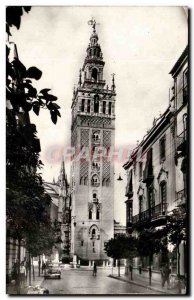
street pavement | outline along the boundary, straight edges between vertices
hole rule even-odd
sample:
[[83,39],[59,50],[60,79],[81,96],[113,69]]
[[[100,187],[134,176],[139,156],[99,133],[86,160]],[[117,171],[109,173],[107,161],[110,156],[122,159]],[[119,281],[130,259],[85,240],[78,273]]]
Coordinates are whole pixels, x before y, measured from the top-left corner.
[[108,269],[98,269],[97,275],[95,278],[92,274],[92,270],[85,269],[79,268],[81,269],[76,269],[62,270],[61,279],[48,279],[43,282],[42,286],[49,289],[50,294],[56,294],[54,295],[64,294],[68,295],[72,294],[76,295],[77,294],[81,295],[86,294],[90,295],[101,294],[105,295],[108,294],[116,295],[127,294],[148,294],[146,295],[153,294],[162,294],[161,292],[155,291],[126,282],[125,282],[108,277],[112,270]]

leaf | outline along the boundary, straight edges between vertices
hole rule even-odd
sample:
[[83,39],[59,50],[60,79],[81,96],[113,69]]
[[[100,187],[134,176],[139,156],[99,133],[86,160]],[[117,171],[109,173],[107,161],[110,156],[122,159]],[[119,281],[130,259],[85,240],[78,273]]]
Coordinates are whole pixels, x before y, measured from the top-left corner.
[[56,110],[57,115],[60,117],[61,117],[61,115],[59,111],[60,110]]
[[39,92],[42,93],[44,96],[44,94],[49,92],[51,89],[43,89]]
[[53,102],[53,106],[57,109],[60,109],[60,106],[58,104],[54,103]]
[[31,6],[23,6],[24,9],[27,14],[31,9]]
[[54,124],[58,123],[57,122],[57,115],[55,111],[51,110],[50,112],[51,116],[51,119]]
[[56,101],[58,98],[55,96],[50,94],[46,94],[45,92],[44,97],[46,101]]
[[39,115],[40,107],[41,106],[34,105],[33,108],[34,113],[37,115]]
[[38,80],[40,79],[42,75],[42,70],[41,72],[38,68],[34,67],[30,67],[27,71],[26,73],[26,77],[31,78]]
[[24,111],[28,111],[27,112],[31,110],[32,108],[32,104],[28,102],[26,102],[22,104],[22,109],[23,107]]

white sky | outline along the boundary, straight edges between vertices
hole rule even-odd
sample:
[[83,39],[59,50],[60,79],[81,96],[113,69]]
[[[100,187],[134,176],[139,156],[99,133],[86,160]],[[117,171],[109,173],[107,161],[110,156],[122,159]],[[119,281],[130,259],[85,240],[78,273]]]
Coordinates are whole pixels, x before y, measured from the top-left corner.
[[[19,31],[12,29],[12,40],[17,44],[20,60],[28,67],[35,65],[43,72],[43,76],[35,85],[39,88],[52,88],[51,92],[58,97],[58,103],[61,107],[61,117],[55,125],[51,122],[49,112],[43,110],[38,117],[31,115],[31,121],[36,124],[42,148],[41,158],[44,164],[43,178],[48,181],[52,181],[53,177],[57,178],[60,167],[60,161],[56,162],[51,161],[48,154],[54,145],[61,149],[64,145],[70,145],[71,107],[73,85],[77,84],[79,71],[86,55],[86,50],[91,32],[91,28],[87,23],[93,16],[100,25],[96,27],[105,62],[104,77],[109,85],[111,85],[111,73],[116,73],[115,79],[117,96],[116,101],[116,146],[124,145],[131,148],[135,146],[137,140],[141,140],[147,129],[151,128],[153,119],[166,109],[168,105],[169,88],[172,82],[169,72],[187,44],[187,19],[183,8],[179,7],[72,7],[48,7],[33,7],[29,14],[22,17],[21,27]],[[124,180],[120,182],[115,180],[115,219],[125,224],[125,200],[124,191],[126,180],[122,166],[125,160],[115,165],[115,178],[121,173]],[[69,175],[69,163],[66,169]]]

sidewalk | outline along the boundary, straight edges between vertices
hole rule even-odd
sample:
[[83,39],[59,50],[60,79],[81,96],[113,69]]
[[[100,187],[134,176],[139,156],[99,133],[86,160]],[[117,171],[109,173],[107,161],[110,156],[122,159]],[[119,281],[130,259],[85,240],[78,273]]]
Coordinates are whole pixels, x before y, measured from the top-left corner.
[[[44,280],[44,274],[41,273],[40,275],[41,275],[39,278],[38,273],[38,268],[36,267],[34,268],[35,273],[35,277],[33,280],[33,272],[31,275],[31,286],[42,285],[42,284]],[[6,293],[10,295],[17,295],[17,286],[15,285],[9,284],[7,285],[6,286]],[[20,294],[24,295],[27,294],[27,290],[29,285],[29,276],[28,274],[28,278],[24,286],[20,288]]]
[[[145,288],[159,292],[160,292],[163,294],[167,294],[180,295],[179,291],[177,286],[174,286],[170,285],[168,289],[166,285],[166,283],[164,288],[161,287],[161,282],[157,281],[159,280],[152,279],[151,287],[149,284],[149,278],[136,274],[133,273],[133,280],[131,280],[131,274],[129,273],[128,275],[122,274],[121,275],[119,278],[118,275],[109,275],[109,277],[119,280],[127,282],[131,284],[134,284],[141,287],[145,287]],[[183,292],[180,294],[184,294]]]

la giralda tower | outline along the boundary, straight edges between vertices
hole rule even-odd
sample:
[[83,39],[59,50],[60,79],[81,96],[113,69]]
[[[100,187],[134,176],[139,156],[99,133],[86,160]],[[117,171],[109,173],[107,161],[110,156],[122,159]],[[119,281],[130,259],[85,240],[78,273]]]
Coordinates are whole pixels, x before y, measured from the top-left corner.
[[71,253],[77,260],[86,261],[90,266],[95,260],[100,264],[106,265],[109,260],[104,250],[104,245],[109,239],[113,237],[114,229],[114,163],[109,156],[109,152],[114,149],[115,139],[115,90],[114,73],[112,76],[112,83],[110,89],[103,78],[103,72],[105,63],[103,57],[96,29],[96,24],[95,20],[91,20],[89,25],[92,25],[92,33],[90,37],[90,41],[86,51],[86,56],[79,74],[78,86],[74,89],[72,103],[71,145],[75,150],[71,166],[71,195],[72,199],[71,222]]

